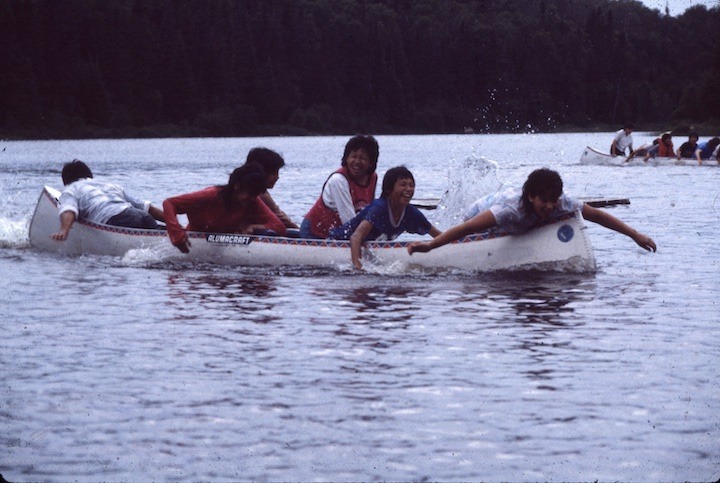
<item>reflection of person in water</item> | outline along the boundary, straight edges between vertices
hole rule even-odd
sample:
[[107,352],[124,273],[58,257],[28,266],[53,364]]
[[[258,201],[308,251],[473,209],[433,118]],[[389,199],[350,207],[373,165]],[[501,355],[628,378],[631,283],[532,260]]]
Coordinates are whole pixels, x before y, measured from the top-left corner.
[[278,298],[273,295],[277,288],[271,277],[257,277],[256,273],[238,277],[237,273],[200,274],[180,271],[172,273],[167,279],[172,302],[179,300],[177,309],[185,314],[189,307],[198,308],[212,320],[214,313],[218,319],[227,319],[231,323],[239,326],[246,322],[259,323],[269,323],[284,319],[277,306]]

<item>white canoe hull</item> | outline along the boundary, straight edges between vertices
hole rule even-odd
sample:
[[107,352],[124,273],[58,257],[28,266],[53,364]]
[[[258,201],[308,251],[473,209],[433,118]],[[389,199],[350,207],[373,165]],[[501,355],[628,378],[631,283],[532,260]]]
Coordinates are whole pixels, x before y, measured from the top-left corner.
[[[580,164],[589,165],[616,166],[699,166],[697,159],[682,159],[662,157],[649,158],[646,163],[643,156],[638,156],[625,163],[627,156],[612,156],[608,153],[603,153],[589,146],[584,149],[580,159]],[[717,160],[704,160],[702,166],[718,166]]]
[[[64,242],[56,242],[50,236],[59,229],[57,198],[60,192],[46,186],[39,198],[31,223],[29,237],[31,245],[40,250],[70,255],[97,255],[124,256],[133,250],[148,249],[163,259],[172,252],[172,258],[195,261],[244,266],[301,266],[326,267],[350,265],[350,246],[348,241],[312,240],[292,238],[192,232],[188,233],[192,245],[189,255],[182,254],[171,245],[165,231],[123,228],[77,221]],[[397,264],[444,269],[450,268],[471,271],[517,270],[528,269],[587,272],[596,270],[593,249],[588,241],[582,216],[576,211],[519,236],[481,234],[473,235],[428,253],[408,255],[406,248],[409,242],[367,242],[363,253],[370,263],[386,266]]]

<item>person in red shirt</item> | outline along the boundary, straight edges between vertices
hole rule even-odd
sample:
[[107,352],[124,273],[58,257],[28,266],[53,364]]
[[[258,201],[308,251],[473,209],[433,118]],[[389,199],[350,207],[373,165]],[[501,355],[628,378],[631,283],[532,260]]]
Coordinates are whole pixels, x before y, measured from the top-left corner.
[[[285,224],[257,197],[266,190],[265,172],[258,164],[250,163],[233,170],[227,185],[209,187],[199,191],[168,198],[163,203],[168,235],[172,244],[184,253],[188,253],[191,245],[185,230],[206,232],[252,234],[270,230],[280,235],[284,235],[286,231]],[[188,226],[183,228],[178,221],[177,214],[187,214]]]

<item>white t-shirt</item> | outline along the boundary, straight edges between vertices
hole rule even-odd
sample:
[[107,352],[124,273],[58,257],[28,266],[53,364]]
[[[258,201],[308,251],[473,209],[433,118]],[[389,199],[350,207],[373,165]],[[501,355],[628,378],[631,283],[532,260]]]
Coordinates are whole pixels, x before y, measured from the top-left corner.
[[127,195],[120,186],[110,183],[103,183],[90,178],[84,178],[67,185],[64,189],[59,199],[59,214],[70,210],[80,219],[103,224],[113,217],[131,206],[148,212],[150,203]]
[[345,223],[355,217],[356,213],[352,198],[348,181],[341,173],[335,173],[330,176],[325,185],[322,195],[323,201],[327,207],[337,212],[342,222]]
[[617,147],[620,151],[625,151],[633,142],[632,133],[626,134],[624,129],[620,129],[620,130],[616,132],[614,139],[615,143]]
[[[511,234],[520,234],[526,232],[541,220],[534,211],[527,213],[522,208],[522,191],[516,188],[508,188],[494,194],[488,195],[475,201],[466,211],[463,219],[467,220],[486,210],[491,210],[496,220],[497,228]],[[552,212],[551,217],[564,213],[582,210],[583,202],[562,193],[559,199],[559,207]]]

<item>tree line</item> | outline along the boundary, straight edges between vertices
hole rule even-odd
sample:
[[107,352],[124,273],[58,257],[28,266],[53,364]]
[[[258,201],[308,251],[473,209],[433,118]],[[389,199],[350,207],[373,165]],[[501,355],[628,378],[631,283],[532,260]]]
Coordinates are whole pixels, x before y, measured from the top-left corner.
[[615,126],[623,122],[667,126],[720,121],[720,7],[695,6],[676,18],[632,0],[7,0],[0,3],[0,137],[198,136],[237,136],[283,134],[505,132],[548,131],[572,127]]

